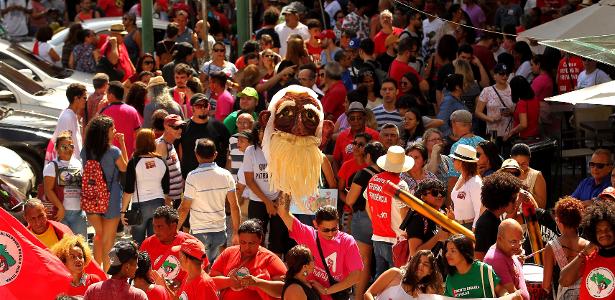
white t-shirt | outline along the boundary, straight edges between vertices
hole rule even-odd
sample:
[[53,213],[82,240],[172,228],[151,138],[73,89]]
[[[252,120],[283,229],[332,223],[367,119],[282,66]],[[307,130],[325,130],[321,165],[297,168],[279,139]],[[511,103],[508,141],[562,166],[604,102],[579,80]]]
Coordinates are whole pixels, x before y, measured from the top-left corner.
[[487,123],[487,130],[489,134],[492,131],[497,131],[497,136],[503,137],[513,128],[512,123],[512,117],[510,116],[506,117],[501,115],[501,109],[505,107],[509,109],[512,113],[515,109],[515,104],[512,102],[511,91],[509,84],[504,90],[495,90],[495,85],[484,88],[478,97],[478,101],[485,103],[487,116],[491,117],[500,116],[500,120],[496,122],[491,122]]
[[527,79],[529,80],[532,73],[531,70],[531,65],[529,59],[528,61],[524,61],[519,67],[515,73],[516,76],[522,76]]
[[481,205],[482,207],[481,198],[482,181],[481,176],[477,175],[468,180],[463,185],[459,187],[457,182],[451,193],[451,200],[453,200],[455,220],[466,220],[473,219],[473,226],[475,225],[476,221],[480,215]]
[[64,194],[63,205],[66,211],[67,210],[81,211],[80,203],[81,193],[82,163],[78,160],[72,157],[69,161],[60,160],[58,159],[54,160],[58,164],[59,179],[57,176],[54,163],[52,161],[46,165],[43,171],[43,177],[53,177],[59,180],[58,184],[64,186]]
[[[28,34],[27,18],[26,14],[22,11],[14,10],[2,16],[2,21],[3,25],[9,36],[24,36]],[[0,0],[0,9],[5,9],[11,6],[18,6],[25,7],[30,10],[32,9],[31,1],[21,0]]]
[[611,81],[611,78],[603,71],[597,68],[594,72],[587,74],[585,70],[580,73],[577,80],[577,89],[581,89],[592,86]]
[[[264,154],[261,148],[256,148],[253,146],[249,146],[245,152],[242,168],[244,172],[253,172],[254,180],[256,184],[269,200],[274,200],[278,197],[279,191],[271,191],[268,178],[268,174],[266,170],[268,164],[264,156]],[[250,190],[249,199],[253,201],[262,202],[254,192]]]
[[[440,18],[436,18],[432,21],[429,20],[429,18],[423,19],[423,28],[424,36],[422,44],[426,48],[435,48],[436,43],[438,42],[442,34],[442,30],[444,23]],[[428,45],[430,40],[434,43],[432,47]],[[431,32],[435,32],[433,34],[434,36],[430,39],[429,36]]]
[[58,121],[57,125],[52,138],[54,142],[57,136],[62,132],[67,130],[71,132],[74,148],[73,156],[72,157],[80,161],[81,161],[80,153],[83,145],[81,132],[82,128],[76,114],[71,109],[67,108],[61,112]]
[[281,47],[279,52],[280,56],[285,57],[287,49],[287,41],[290,35],[295,34],[299,34],[303,37],[304,41],[309,40],[310,34],[307,26],[299,22],[297,26],[293,29],[287,26],[286,23],[282,23],[275,26],[274,30],[278,33],[280,41]]
[[337,0],[334,0],[328,3],[325,3],[324,8],[328,15],[329,15],[331,22],[331,28],[332,28],[336,25],[335,15],[340,9],[341,11],[341,7]]
[[52,60],[52,59],[49,53],[52,48],[47,42],[39,42],[38,46],[39,50],[39,54],[37,55],[40,57],[44,60],[52,64],[56,63]]
[[187,174],[184,197],[192,200],[190,210],[190,225],[192,233],[197,233],[220,232],[226,230],[226,223],[225,204],[228,192],[235,190],[235,183],[231,173],[227,170],[218,166],[214,163],[205,163]]
[[157,199],[163,199],[165,194],[168,194],[169,180],[168,166],[162,158],[156,157],[142,157],[138,158],[133,158],[129,161],[126,173],[126,185],[125,192],[132,194],[132,203],[135,203],[151,201]]

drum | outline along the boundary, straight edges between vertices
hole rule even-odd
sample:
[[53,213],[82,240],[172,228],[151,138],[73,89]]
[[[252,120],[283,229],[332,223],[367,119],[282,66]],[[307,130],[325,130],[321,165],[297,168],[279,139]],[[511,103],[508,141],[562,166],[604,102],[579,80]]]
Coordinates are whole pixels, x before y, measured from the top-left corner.
[[523,264],[523,271],[524,277],[529,294],[531,300],[539,300],[546,299],[547,293],[543,290],[542,286],[544,273],[543,267],[538,265],[530,264]]

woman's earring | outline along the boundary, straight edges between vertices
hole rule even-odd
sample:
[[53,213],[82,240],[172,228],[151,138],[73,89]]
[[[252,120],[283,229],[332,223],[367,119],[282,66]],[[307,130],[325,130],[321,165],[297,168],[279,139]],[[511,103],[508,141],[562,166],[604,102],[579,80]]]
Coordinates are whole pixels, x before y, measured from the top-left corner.
[[305,270],[302,272],[303,276],[307,277],[309,273],[307,272],[309,271]]

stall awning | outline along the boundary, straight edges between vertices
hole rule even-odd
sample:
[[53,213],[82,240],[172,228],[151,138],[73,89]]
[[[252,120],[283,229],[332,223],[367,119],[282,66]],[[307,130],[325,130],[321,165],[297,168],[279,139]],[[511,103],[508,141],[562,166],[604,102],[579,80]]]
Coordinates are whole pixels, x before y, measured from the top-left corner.
[[[609,35],[584,37],[561,40],[548,40],[538,42],[541,44],[561,50],[570,53],[610,65],[615,66],[615,34]],[[612,21],[615,25],[615,20]]]

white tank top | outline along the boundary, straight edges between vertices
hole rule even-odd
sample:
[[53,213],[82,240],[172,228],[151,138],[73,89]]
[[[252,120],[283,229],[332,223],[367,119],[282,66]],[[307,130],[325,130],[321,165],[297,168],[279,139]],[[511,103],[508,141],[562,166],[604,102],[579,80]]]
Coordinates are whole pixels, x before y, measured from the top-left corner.
[[381,293],[376,297],[376,300],[412,300],[417,299],[407,294],[401,285],[401,281],[399,284],[394,285],[387,288]]

